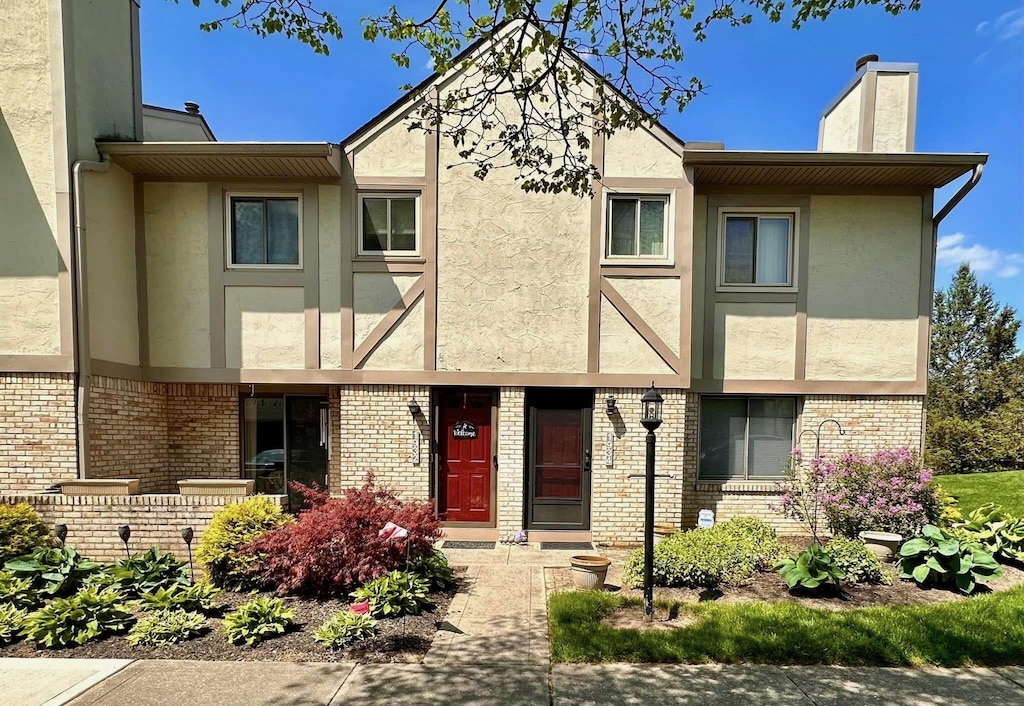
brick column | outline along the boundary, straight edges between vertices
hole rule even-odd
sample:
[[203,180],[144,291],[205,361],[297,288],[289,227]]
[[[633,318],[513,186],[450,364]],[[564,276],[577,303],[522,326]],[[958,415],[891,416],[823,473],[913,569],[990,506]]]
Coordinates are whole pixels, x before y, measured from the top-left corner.
[[497,450],[498,461],[497,478],[497,525],[499,533],[503,533],[522,529],[524,525],[523,521],[525,497],[524,481],[525,437],[525,387],[501,387],[500,392],[497,432],[498,437]]

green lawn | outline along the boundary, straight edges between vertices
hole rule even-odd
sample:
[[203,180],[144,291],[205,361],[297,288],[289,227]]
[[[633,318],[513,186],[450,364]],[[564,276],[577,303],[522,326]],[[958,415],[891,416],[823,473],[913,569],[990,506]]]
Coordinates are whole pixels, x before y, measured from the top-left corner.
[[989,502],[998,503],[1008,513],[1017,516],[1024,516],[1024,471],[1004,471],[1000,472],[937,476],[936,480],[943,488],[958,499],[961,510],[965,513]]
[[673,630],[616,629],[600,623],[602,617],[624,604],[638,605],[638,600],[600,592],[569,592],[554,594],[550,600],[550,627],[552,659],[557,662],[639,662],[817,664],[893,666],[897,665],[990,666],[1024,663],[1024,587],[997,594],[932,606],[881,607],[839,611],[809,608],[790,603],[679,604],[679,615],[692,614],[698,622]]

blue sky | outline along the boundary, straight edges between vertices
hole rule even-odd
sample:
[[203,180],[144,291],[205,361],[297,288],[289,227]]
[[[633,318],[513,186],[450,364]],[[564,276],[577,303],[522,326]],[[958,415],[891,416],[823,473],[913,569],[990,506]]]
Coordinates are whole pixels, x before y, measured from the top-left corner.
[[[923,10],[894,18],[874,7],[836,13],[828,22],[809,25],[800,31],[762,21],[741,28],[713,27],[706,42],[691,47],[679,73],[700,76],[709,88],[681,114],[671,114],[662,121],[685,140],[721,140],[731,149],[814,150],[820,111],[852,76],[857,56],[877,52],[883,61],[917,62],[921,66],[916,150],[931,152],[985,152],[991,155],[981,182],[941,225],[937,285],[944,286],[960,261],[968,259],[1001,300],[1024,314],[1024,13],[1020,2],[924,0]],[[323,0],[341,11],[347,38],[333,43],[330,57],[318,56],[302,44],[279,37],[261,39],[232,27],[212,35],[201,32],[197,25],[217,12],[207,1],[199,10],[186,0],[176,4],[162,0],[146,0],[141,10],[144,101],[179,109],[185,100],[196,100],[220,140],[341,140],[398,97],[401,84],[418,82],[429,73],[423,60],[402,71],[391,63],[392,44],[363,42],[358,22],[369,4]],[[954,185],[937,194],[937,208],[957,189]]]

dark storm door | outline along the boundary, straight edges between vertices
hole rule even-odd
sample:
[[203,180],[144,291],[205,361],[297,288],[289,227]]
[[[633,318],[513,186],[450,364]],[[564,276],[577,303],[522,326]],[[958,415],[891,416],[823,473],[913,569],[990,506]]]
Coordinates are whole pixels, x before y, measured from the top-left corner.
[[[327,489],[327,473],[328,467],[327,448],[321,411],[327,409],[327,400],[320,397],[294,396],[285,396],[285,426],[286,478],[288,482],[297,482],[309,486],[315,485],[321,489]],[[299,498],[289,490],[289,501],[293,505]]]
[[493,398],[491,392],[467,392],[458,391],[442,394],[439,400],[439,473],[438,514],[444,522],[491,523],[491,511],[492,481],[492,448],[491,425]]
[[529,439],[527,484],[529,489],[528,525],[529,529],[552,530],[584,530],[590,528],[590,513],[591,425],[593,393],[589,391],[563,390],[537,391],[529,396]]

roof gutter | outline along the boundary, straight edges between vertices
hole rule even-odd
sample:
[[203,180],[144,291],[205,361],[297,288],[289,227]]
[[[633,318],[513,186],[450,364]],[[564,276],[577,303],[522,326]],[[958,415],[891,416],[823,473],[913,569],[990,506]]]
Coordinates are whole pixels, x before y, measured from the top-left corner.
[[71,272],[73,284],[72,311],[74,350],[74,366],[76,381],[76,409],[77,469],[79,478],[87,478],[89,458],[88,409],[88,385],[90,373],[90,358],[85,240],[86,230],[86,209],[84,195],[84,172],[104,173],[109,171],[111,165],[105,154],[102,161],[77,160],[72,167],[72,190],[74,233],[72,244],[72,259]]

